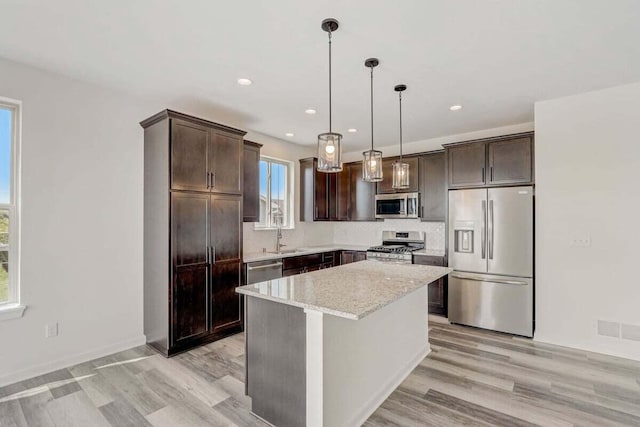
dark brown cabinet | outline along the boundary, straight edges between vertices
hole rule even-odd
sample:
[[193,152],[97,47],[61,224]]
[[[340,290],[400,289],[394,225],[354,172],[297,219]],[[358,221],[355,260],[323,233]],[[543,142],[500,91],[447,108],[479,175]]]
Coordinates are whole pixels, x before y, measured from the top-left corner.
[[300,189],[301,193],[300,202],[300,221],[327,221],[336,219],[336,210],[335,195],[333,203],[330,202],[332,190],[335,193],[337,185],[336,182],[337,177],[335,173],[326,173],[317,171],[317,158],[300,159]]
[[393,163],[400,158],[397,157],[383,158],[383,180],[377,183],[377,194],[382,194],[400,192],[419,192],[419,158],[410,156],[411,157],[403,157],[403,162],[409,163],[409,188],[397,190],[392,187],[393,181]]
[[261,145],[250,141],[245,140],[243,150],[243,222],[259,222],[259,211],[260,207],[259,200],[259,171],[260,153]]
[[532,139],[529,135],[525,137],[493,142],[488,143],[488,166],[489,170],[487,183],[495,185],[510,184],[516,184],[520,183],[525,184],[532,182],[533,167],[532,162],[533,157],[532,148]]
[[241,285],[243,198],[243,131],[172,111],[166,110],[140,123],[145,131],[144,159],[144,330],[148,343],[168,356],[200,344],[212,341],[242,330],[240,299],[234,289]]
[[449,188],[471,187],[485,186],[486,146],[484,142],[459,145],[449,148],[447,152],[448,162]]
[[465,188],[513,185],[532,184],[534,167],[533,162],[533,133],[527,133],[445,145],[446,150],[449,188]]
[[349,216],[348,220],[353,221],[375,221],[375,205],[376,183],[366,182],[362,180],[362,162],[357,162],[348,164],[350,180],[349,195],[350,201],[349,212]]
[[[429,284],[428,285],[428,313],[433,314],[447,316],[447,275]],[[444,257],[420,255],[414,254],[413,259],[414,264],[441,266],[445,266],[445,261]]]
[[444,222],[446,214],[446,203],[447,199],[446,192],[446,188],[445,155],[443,150],[439,152],[425,154],[420,157],[420,218],[424,221],[437,221]]
[[171,146],[171,188],[175,190],[209,191],[210,183],[210,171],[208,161],[208,156],[210,133],[208,127],[178,119],[174,119],[171,124],[171,139],[174,143]]
[[340,265],[343,265],[355,262],[362,261],[366,260],[366,251],[360,251],[342,250],[340,256]]
[[371,183],[362,181],[362,167],[360,162],[351,163],[343,165],[343,171],[336,173],[325,173],[317,171],[317,158],[300,159],[300,213],[301,221],[375,221],[375,183]]

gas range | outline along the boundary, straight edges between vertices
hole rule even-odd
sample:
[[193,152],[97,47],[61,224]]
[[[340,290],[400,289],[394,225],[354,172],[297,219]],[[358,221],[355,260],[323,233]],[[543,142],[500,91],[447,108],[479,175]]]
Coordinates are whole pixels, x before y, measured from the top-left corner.
[[367,259],[382,261],[386,261],[402,263],[412,263],[412,252],[425,248],[425,233],[412,231],[408,232],[383,231],[382,245],[370,247],[367,251]]

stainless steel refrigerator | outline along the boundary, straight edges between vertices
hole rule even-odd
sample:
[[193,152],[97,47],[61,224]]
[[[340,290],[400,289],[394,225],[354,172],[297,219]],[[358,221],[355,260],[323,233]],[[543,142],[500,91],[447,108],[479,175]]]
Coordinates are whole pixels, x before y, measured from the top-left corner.
[[449,275],[448,294],[448,314],[450,322],[532,337],[534,329],[534,318],[533,241],[534,237],[533,202],[533,187],[506,187],[501,188],[454,190],[449,191],[449,266],[455,270]]

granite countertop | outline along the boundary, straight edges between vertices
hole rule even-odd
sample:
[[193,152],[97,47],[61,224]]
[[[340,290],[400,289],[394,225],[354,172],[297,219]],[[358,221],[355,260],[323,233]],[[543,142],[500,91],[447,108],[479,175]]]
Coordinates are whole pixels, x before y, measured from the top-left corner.
[[344,244],[332,244],[334,245],[310,246],[297,248],[296,252],[279,254],[258,252],[244,254],[243,261],[244,263],[291,257],[339,250],[343,250],[366,251],[369,246]]
[[358,320],[390,304],[408,294],[454,271],[450,268],[420,265],[386,263],[374,261],[362,261],[327,269],[276,279],[236,288],[237,293],[316,311],[349,319]]

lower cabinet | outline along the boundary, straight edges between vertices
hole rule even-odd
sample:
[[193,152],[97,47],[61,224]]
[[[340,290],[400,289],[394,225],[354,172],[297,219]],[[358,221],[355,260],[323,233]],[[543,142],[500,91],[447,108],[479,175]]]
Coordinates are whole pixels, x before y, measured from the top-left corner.
[[345,250],[341,251],[340,260],[340,264],[342,265],[360,261],[366,260],[366,251],[353,251]]
[[241,286],[241,281],[242,261],[232,260],[233,261],[219,262],[212,266],[211,315],[212,332],[215,333],[223,331],[227,329],[241,326],[242,317],[241,314],[241,296],[235,292],[236,287]]
[[[428,310],[429,314],[433,314],[447,316],[447,275],[433,282],[428,285]],[[441,266],[445,266],[445,261],[444,257],[428,256],[423,256],[414,254],[413,259],[414,264]]]
[[171,292],[172,323],[171,338],[171,346],[178,346],[190,340],[204,336],[209,333],[209,306],[208,302],[209,276],[209,267],[207,263],[175,268]]

